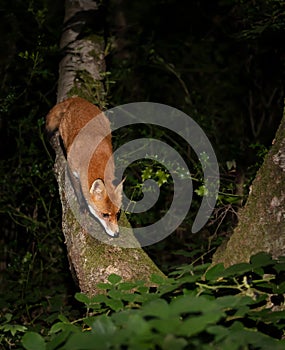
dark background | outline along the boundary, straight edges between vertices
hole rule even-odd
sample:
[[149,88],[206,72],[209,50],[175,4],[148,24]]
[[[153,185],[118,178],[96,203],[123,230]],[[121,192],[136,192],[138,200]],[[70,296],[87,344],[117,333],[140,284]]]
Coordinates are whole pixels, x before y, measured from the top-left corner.
[[[236,222],[236,211],[245,200],[248,188],[272,141],[282,116],[284,93],[284,27],[285,1],[245,1],[232,0],[210,1],[192,1],[156,0],[152,1],[124,0],[120,6],[114,1],[104,2],[105,21],[104,36],[109,48],[106,58],[107,70],[112,73],[106,78],[107,100],[109,107],[129,102],[144,101],[160,102],[180,109],[196,120],[206,133],[212,143],[219,161],[221,174],[221,194],[213,216],[204,230],[197,235],[190,235],[189,231],[200,202],[199,194],[195,194],[191,212],[183,225],[168,239],[148,249],[148,253],[165,272],[183,262],[190,262],[198,258],[209,260],[214,249],[232,230]],[[50,108],[55,104],[59,62],[61,58],[59,43],[63,22],[64,7],[57,2],[41,0],[31,1],[2,0],[0,6],[0,69],[1,75],[0,98],[0,135],[1,139],[0,210],[1,219],[0,238],[0,276],[3,305],[11,304],[20,311],[32,300],[34,304],[45,296],[57,298],[60,305],[76,290],[69,272],[61,229],[61,208],[52,169],[54,155],[44,132],[44,118]],[[141,178],[142,169],[160,170],[160,165],[146,163],[132,166],[126,183],[127,191],[132,194]],[[177,147],[190,163],[192,176],[197,180],[196,191],[202,183],[202,176],[196,158],[181,142]],[[137,130],[121,130],[119,135],[114,135],[114,145],[139,136]],[[133,225],[140,225],[159,216],[159,208],[143,217],[129,217]],[[168,204],[171,197],[168,186],[162,188],[161,203]],[[153,129],[153,136],[163,139],[161,131]],[[171,143],[175,136],[167,135],[166,140]],[[21,315],[33,312],[33,307]],[[142,128],[141,135],[148,132]]]

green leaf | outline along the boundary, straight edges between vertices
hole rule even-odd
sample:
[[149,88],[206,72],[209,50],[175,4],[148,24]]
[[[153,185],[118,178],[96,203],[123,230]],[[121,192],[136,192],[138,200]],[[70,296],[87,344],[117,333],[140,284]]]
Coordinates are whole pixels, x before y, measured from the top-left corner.
[[153,171],[151,167],[148,167],[142,170],[142,180],[144,181],[151,178],[153,175]]
[[121,283],[122,277],[116,274],[110,274],[108,278],[108,280],[111,284],[115,285],[119,283],[120,281]]
[[21,325],[5,324],[2,326],[0,326],[0,330],[3,330],[3,332],[9,332],[13,335],[14,337],[17,332],[25,332],[27,329],[27,327]]
[[[272,292],[278,294],[284,294],[285,292],[285,282],[283,282],[279,285],[273,285],[272,288]],[[285,272],[285,269],[284,270]]]
[[197,189],[194,191],[198,196],[202,197],[207,195],[208,193],[208,191],[206,187],[204,186],[206,185],[203,185],[201,186]]
[[283,322],[284,324],[285,318],[285,311],[277,311],[273,312],[269,309],[264,309],[266,310],[261,310],[261,311],[257,313],[255,312],[251,312],[250,314],[254,319],[258,319],[258,320],[262,319],[262,321],[267,322],[273,322],[271,323],[278,322]]
[[169,318],[170,313],[169,310],[169,306],[167,302],[165,300],[161,299],[158,299],[145,304],[141,311],[144,316],[155,316],[159,318]]
[[218,313],[220,312],[221,307],[217,304],[215,300],[211,300],[206,298],[207,297],[199,296],[201,297],[186,295],[182,295],[172,300],[170,304],[171,314],[174,315],[179,315],[187,313],[206,313],[214,311]]
[[206,271],[211,265],[210,263],[207,263],[199,265],[195,266],[192,266],[192,270],[195,271],[196,274],[198,271],[201,276],[205,270]]
[[206,314],[194,317],[192,316],[186,320],[185,319],[179,328],[176,333],[177,335],[192,336],[199,333],[203,331],[206,331],[209,325],[214,324],[220,320],[223,315],[221,312],[207,312]]
[[118,287],[119,290],[126,290],[124,291],[130,290],[136,287],[137,285],[135,283],[129,282],[123,282],[119,284]]
[[[164,296],[162,295],[167,294],[175,290],[181,285],[184,283],[189,283],[188,282],[186,278],[186,282],[183,281],[185,280],[179,279],[179,281],[177,281],[173,284],[167,284],[159,286],[158,289],[159,296]],[[193,277],[192,275],[191,277]]]
[[8,327],[5,331],[10,331],[13,337],[17,332],[25,332],[27,329],[28,328],[22,325],[7,325],[3,327],[6,327],[4,328]]
[[138,288],[138,292],[140,292],[142,294],[146,294],[148,292],[149,288],[146,286],[139,286]]
[[217,280],[220,276],[221,278],[222,274],[225,270],[224,264],[220,263],[211,268],[206,272],[205,277],[208,280]]
[[242,307],[248,305],[254,304],[256,301],[251,298],[252,297],[238,295],[232,296],[234,295],[225,295],[227,296],[219,297],[214,301],[222,308],[228,308],[233,309]]
[[275,264],[274,268],[278,273],[281,272],[285,271],[285,263],[278,263],[276,264]]
[[54,334],[60,332],[60,331],[69,332],[76,332],[80,331],[80,328],[71,323],[57,322],[51,328],[49,332],[50,334]]
[[109,283],[98,283],[97,286],[99,289],[106,290],[112,288],[112,285]]
[[188,343],[185,339],[176,337],[172,334],[167,334],[162,343],[162,349],[167,350],[173,350],[173,349],[177,350],[181,350],[185,348]]
[[97,317],[97,318],[93,324],[92,328],[95,333],[98,334],[106,336],[110,336],[114,334],[116,330],[116,327],[111,318],[106,316],[107,315],[103,315],[99,317]]
[[128,330],[131,334],[135,334],[137,336],[142,336],[145,338],[151,338],[152,334],[150,328],[151,327],[150,323],[145,320],[141,315],[137,313],[132,313],[134,314],[130,314],[127,320],[127,324]]
[[246,329],[242,323],[236,320],[229,328],[229,338],[225,339],[225,343],[229,341],[233,344],[237,344],[240,346],[234,349],[239,349],[246,346],[251,345],[255,348],[265,350],[270,349],[279,350],[284,349],[284,342],[282,346],[279,341],[260,332],[254,329]]
[[160,169],[158,170],[157,170],[155,175],[156,175],[158,179],[157,182],[159,186],[162,186],[163,184],[168,182],[168,177],[169,179],[170,174],[166,173],[164,170]]
[[229,267],[226,269],[225,270],[222,275],[225,277],[227,277],[237,275],[241,275],[247,272],[251,272],[252,271],[252,267],[251,264],[247,263],[238,263],[240,264],[233,265]]
[[239,318],[243,317],[248,314],[250,310],[249,306],[243,305],[245,306],[241,306],[238,308],[237,309],[235,313],[232,317],[233,318]]
[[27,332],[23,337],[22,339],[22,343],[25,349],[30,350],[46,350],[46,344],[44,339],[40,334],[33,332]]
[[107,299],[105,303],[106,303],[106,305],[110,307],[112,310],[117,311],[122,310],[124,305],[122,301],[121,300],[113,299]]
[[228,328],[219,325],[215,325],[213,326],[208,326],[207,328],[207,332],[214,335],[215,337],[215,341],[218,342],[224,338],[230,336],[230,332]]
[[11,313],[6,313],[4,316],[6,320],[5,323],[9,323],[11,320],[13,316]]
[[275,262],[272,259],[271,255],[268,255],[270,254],[263,252],[261,252],[251,257],[250,261],[253,267],[253,268],[264,267],[270,265],[271,265]]
[[[116,326],[116,327],[120,327],[125,328],[129,323],[130,316],[134,313],[136,313],[139,311],[135,310],[127,309],[129,310],[120,311],[122,312],[114,313],[112,316],[112,320]],[[104,316],[105,318],[105,315]]]
[[174,334],[179,335],[179,330],[182,324],[182,321],[177,317],[170,317],[172,318],[164,319],[153,319],[149,321],[149,323],[153,329],[154,328],[157,331],[161,333],[166,335],[171,333]]
[[70,324],[70,322],[67,318],[67,317],[62,314],[61,313],[58,317],[58,319],[62,322],[66,324]]
[[67,350],[105,350],[110,348],[110,344],[112,343],[112,337],[101,336],[96,334],[88,333],[75,333],[77,334],[72,334],[68,339],[65,345],[62,349]]
[[97,295],[96,295],[90,299],[90,306],[91,304],[94,308],[94,304],[99,303],[105,303],[108,298],[105,294],[99,294]]
[[133,302],[137,301],[137,296],[136,294],[128,293],[124,293],[123,295],[122,293],[121,300],[123,300],[129,302]]
[[124,294],[124,293],[117,289],[110,289],[112,290],[108,291],[108,296],[113,299],[121,300]]
[[157,274],[152,274],[150,278],[150,281],[154,283],[159,285],[164,284],[167,282],[167,278]]
[[51,350],[58,349],[60,345],[63,345],[67,340],[71,333],[70,331],[64,331],[57,335],[52,338],[52,339],[48,344],[47,342],[47,346],[46,350]]
[[17,333],[15,332],[25,332],[27,329],[27,327],[20,325],[14,325],[14,327],[12,331],[11,332],[11,333],[13,336]]
[[64,328],[64,326],[65,324],[61,322],[56,322],[58,323],[53,324],[49,332],[51,334],[53,334],[58,333],[58,332],[63,330]]
[[80,302],[85,303],[83,304],[89,305],[90,303],[90,299],[86,294],[80,293],[76,293],[75,295],[75,299]]

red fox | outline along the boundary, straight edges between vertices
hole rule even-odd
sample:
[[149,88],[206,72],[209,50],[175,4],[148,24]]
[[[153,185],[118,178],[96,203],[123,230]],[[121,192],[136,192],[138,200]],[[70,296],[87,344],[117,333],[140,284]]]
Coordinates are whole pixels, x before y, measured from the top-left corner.
[[[114,164],[111,137],[110,123],[106,116],[102,113],[100,109],[83,98],[77,97],[72,97],[54,106],[48,114],[46,118],[46,130],[51,133],[58,129],[64,145],[68,160],[73,164],[72,169],[73,175],[79,180],[82,191],[90,211],[100,222],[103,226],[107,234],[113,237],[117,237],[119,233],[117,218],[121,206],[123,181],[119,185],[115,187],[113,183],[114,177]],[[83,143],[84,149],[80,148],[80,143],[76,152],[72,152],[72,147],[74,148],[76,144],[78,134],[86,127],[87,135]],[[102,140],[95,148],[92,145],[93,140]],[[95,128],[89,127],[93,121],[98,122]],[[84,157],[89,158],[87,163],[83,161]]]

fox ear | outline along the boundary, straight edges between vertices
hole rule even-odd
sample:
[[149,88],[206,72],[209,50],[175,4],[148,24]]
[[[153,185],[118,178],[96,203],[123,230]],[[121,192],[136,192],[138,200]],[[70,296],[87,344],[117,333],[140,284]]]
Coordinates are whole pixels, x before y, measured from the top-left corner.
[[90,189],[90,193],[94,196],[96,200],[102,200],[105,198],[106,194],[106,190],[104,182],[100,179],[96,179],[93,183]]
[[125,178],[116,186],[115,191],[115,192],[121,202],[122,196],[123,184],[126,178]]

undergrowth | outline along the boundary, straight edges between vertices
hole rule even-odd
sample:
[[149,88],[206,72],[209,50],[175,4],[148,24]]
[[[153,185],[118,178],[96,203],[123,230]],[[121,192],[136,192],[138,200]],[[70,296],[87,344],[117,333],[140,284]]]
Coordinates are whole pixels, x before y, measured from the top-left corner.
[[284,275],[285,259],[274,260],[264,252],[251,257],[250,263],[241,263],[225,269],[221,264],[211,267],[207,264],[195,266],[191,265],[184,265],[172,271],[166,279],[153,275],[149,286],[145,281],[127,282],[122,281],[120,276],[111,273],[107,282],[98,284],[103,294],[90,297],[81,293],[75,293],[76,307],[63,306],[58,295],[56,300],[50,295],[50,302],[46,301],[44,317],[24,322],[20,324],[12,317],[13,311],[8,308],[1,317],[0,342],[3,348],[9,348],[33,350],[49,350],[126,349],[221,349],[225,350],[254,349],[284,349],[285,343],[284,335],[285,317],[284,303],[285,281]]

